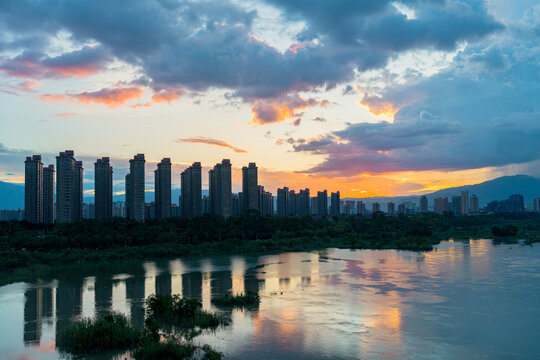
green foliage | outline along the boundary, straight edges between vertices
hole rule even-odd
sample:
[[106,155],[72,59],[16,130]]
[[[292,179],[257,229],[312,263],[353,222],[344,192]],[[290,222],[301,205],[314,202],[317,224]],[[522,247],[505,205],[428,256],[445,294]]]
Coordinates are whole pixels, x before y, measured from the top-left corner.
[[83,319],[70,325],[57,336],[57,345],[61,350],[76,354],[85,353],[95,353],[110,350],[132,348],[137,344],[141,335],[141,330],[133,326],[124,315],[113,313],[108,313],[94,319]]
[[221,360],[223,356],[224,355],[220,352],[214,350],[208,345],[204,345],[203,348],[202,348],[205,353],[203,357],[202,356],[202,360]]
[[172,339],[165,342],[143,341],[137,349],[132,354],[135,360],[153,360],[157,359],[164,360],[178,360],[191,358],[197,347],[190,343],[180,343]]
[[516,236],[518,232],[518,228],[516,226],[512,225],[506,225],[508,226],[498,227],[499,226],[492,227],[492,231],[494,236],[497,237],[514,237]]
[[230,295],[226,294],[225,296],[212,299],[212,303],[217,306],[230,307],[239,307],[258,306],[260,302],[260,297],[257,293],[252,291],[249,291],[245,294]]
[[229,323],[226,319],[216,314],[210,313],[201,309],[202,304],[199,300],[182,298],[178,295],[167,295],[153,294],[148,297],[146,301],[147,315],[148,317],[184,327],[190,328],[197,327],[202,329],[207,328],[213,328]]

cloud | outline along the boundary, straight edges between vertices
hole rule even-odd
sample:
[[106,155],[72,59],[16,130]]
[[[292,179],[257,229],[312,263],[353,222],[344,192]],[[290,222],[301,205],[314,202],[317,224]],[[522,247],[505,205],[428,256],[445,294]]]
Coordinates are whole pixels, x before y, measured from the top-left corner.
[[[296,111],[316,106],[328,106],[329,102],[325,100],[320,101],[313,98],[305,99],[297,95],[292,96],[286,96],[275,99],[265,99],[255,100],[251,110],[253,116],[251,123],[260,125],[279,122],[296,117]],[[297,117],[294,122],[297,127],[300,122]]]
[[77,115],[74,113],[59,113],[52,116],[59,117],[71,117]]
[[8,59],[0,59],[0,71],[4,71],[8,76],[23,78],[58,78],[75,76],[76,77],[86,77],[97,73],[105,68],[107,62],[111,60],[109,53],[102,47],[93,47],[85,46],[82,49],[70,52],[54,57],[48,57],[38,52],[31,50],[26,50],[21,54],[15,57]]
[[[0,46],[17,50],[18,56],[2,60],[0,67],[7,75],[39,78],[46,77],[87,76],[105,69],[111,61],[119,60],[131,65],[156,89],[169,88],[198,92],[216,88],[227,89],[252,106],[253,124],[267,124],[294,117],[296,107],[283,99],[299,92],[330,88],[352,81],[358,72],[385,67],[388,60],[404,52],[417,49],[451,50],[460,43],[476,41],[504,28],[488,12],[483,2],[474,0],[453,1],[431,0],[407,0],[407,8],[414,13],[414,19],[409,18],[388,0],[317,2],[302,0],[266,0],[268,5],[282,12],[283,19],[305,23],[305,29],[292,35],[295,39],[287,50],[281,51],[267,42],[253,37],[255,22],[259,20],[258,13],[234,2],[226,0],[217,4],[212,1],[157,1],[143,0],[130,3],[128,12],[124,3],[68,1],[51,6],[47,0],[21,1],[0,3],[0,26],[9,35]],[[68,33],[70,41],[77,45],[96,44],[54,57],[45,56],[53,46],[53,40],[59,32]],[[158,96],[153,101],[170,101],[176,98]]]
[[145,94],[141,86],[129,86],[118,84],[111,88],[104,88],[98,91],[92,92],[86,92],[75,94],[44,94],[39,96],[40,99],[51,102],[66,101],[74,101],[86,104],[96,103],[105,105],[111,108],[113,108],[124,105],[129,101],[140,98]]
[[233,150],[234,152],[239,153],[247,153],[247,151],[233,146],[230,144],[222,140],[215,139],[203,137],[193,137],[189,138],[185,138],[176,140],[176,142],[181,143],[181,142],[190,143],[197,143],[218,146],[228,148]]

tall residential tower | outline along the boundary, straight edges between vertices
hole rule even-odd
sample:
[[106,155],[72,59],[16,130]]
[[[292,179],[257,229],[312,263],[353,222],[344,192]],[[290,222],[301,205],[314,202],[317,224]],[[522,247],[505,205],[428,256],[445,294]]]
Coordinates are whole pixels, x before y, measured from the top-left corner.
[[157,168],[154,173],[155,175],[155,215],[157,219],[163,219],[171,217],[171,162],[170,158],[163,158],[160,163],[157,164]]
[[113,194],[112,189],[113,170],[110,161],[109,157],[104,157],[98,160],[94,163],[95,167],[95,219],[101,219],[113,217],[112,216]]

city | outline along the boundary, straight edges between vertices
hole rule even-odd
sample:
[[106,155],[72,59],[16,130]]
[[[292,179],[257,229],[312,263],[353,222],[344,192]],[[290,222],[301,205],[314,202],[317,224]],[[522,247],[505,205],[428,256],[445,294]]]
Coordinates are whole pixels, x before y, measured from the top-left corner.
[[[353,215],[371,216],[376,213],[383,212],[390,216],[433,213],[442,214],[449,212],[455,215],[475,215],[489,213],[522,212],[527,211],[522,194],[515,194],[506,199],[491,201],[481,208],[479,198],[464,191],[450,198],[436,197],[430,205],[425,195],[420,197],[419,203],[405,202],[397,204],[390,202],[383,204],[374,202],[369,210],[362,200],[341,200],[339,191],[331,193],[329,200],[327,190],[317,191],[316,196],[310,196],[310,188],[302,189],[297,192],[287,187],[279,188],[275,196],[258,183],[257,167],[254,162],[242,168],[242,192],[232,194],[231,163],[229,159],[224,159],[208,172],[209,186],[208,195],[202,195],[202,183],[201,162],[195,162],[180,174],[181,193],[177,204],[172,203],[171,194],[172,179],[179,177],[171,173],[171,158],[163,158],[154,172],[155,176],[154,202],[145,202],[145,154],[137,154],[130,161],[130,171],[125,178],[125,201],[113,202],[113,170],[108,157],[98,158],[94,164],[95,203],[83,203],[83,163],[75,159],[73,150],[67,150],[57,155],[56,172],[53,164],[44,167],[40,155],[28,156],[25,161],[25,210],[0,210],[0,220],[24,220],[34,223],[76,222],[82,219],[121,217],[134,219],[139,221],[180,217],[188,219],[206,214],[211,214],[225,217],[242,215],[249,210],[254,210],[265,216],[300,216],[329,217]],[[533,206],[529,211],[540,212],[540,197],[533,199]]]

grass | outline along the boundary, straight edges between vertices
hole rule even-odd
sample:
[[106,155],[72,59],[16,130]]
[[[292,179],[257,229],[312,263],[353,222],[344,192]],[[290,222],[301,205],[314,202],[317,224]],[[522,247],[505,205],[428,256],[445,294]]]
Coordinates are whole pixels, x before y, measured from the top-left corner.
[[150,318],[187,328],[215,328],[219,326],[228,324],[228,320],[219,315],[205,311],[201,309],[202,305],[200,301],[196,299],[190,299],[182,298],[177,295],[167,295],[153,294],[146,299],[147,315]]
[[134,348],[141,338],[142,331],[131,324],[125,315],[114,313],[108,313],[94,319],[83,319],[70,325],[59,334],[56,341],[60,350],[69,352],[74,354],[89,353],[96,353],[111,350]]
[[133,351],[132,356],[137,360],[153,360],[157,359],[164,360],[178,360],[191,358],[197,347],[190,343],[180,343],[171,339],[164,342],[143,341],[137,349]]
[[260,303],[260,297],[257,293],[249,290],[246,294],[242,294],[230,295],[226,294],[225,296],[212,299],[212,303],[217,306],[228,307],[239,307],[258,306]]

